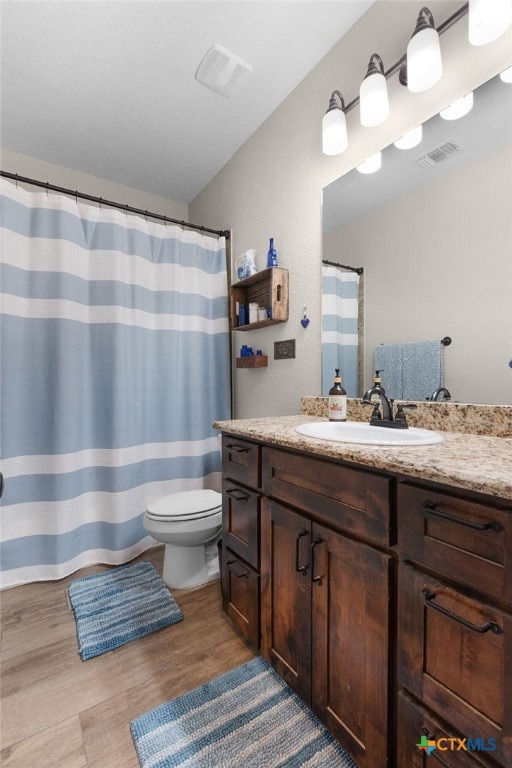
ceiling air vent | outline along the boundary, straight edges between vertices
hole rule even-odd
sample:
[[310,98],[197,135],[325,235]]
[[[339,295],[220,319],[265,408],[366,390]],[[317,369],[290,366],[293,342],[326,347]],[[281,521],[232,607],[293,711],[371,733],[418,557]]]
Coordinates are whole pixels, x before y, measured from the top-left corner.
[[226,96],[232,96],[239,87],[247,75],[251,73],[253,68],[237,56],[221,46],[216,44],[208,51],[198,67],[195,77],[200,82],[216,92]]
[[431,150],[416,161],[421,167],[430,168],[438,164],[454,154],[462,151],[462,147],[453,141],[447,141]]

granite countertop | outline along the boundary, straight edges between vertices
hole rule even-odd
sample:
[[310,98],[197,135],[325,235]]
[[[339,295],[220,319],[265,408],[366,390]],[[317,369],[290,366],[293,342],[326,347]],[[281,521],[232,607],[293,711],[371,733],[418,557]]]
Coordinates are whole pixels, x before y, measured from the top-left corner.
[[222,431],[274,445],[341,460],[425,480],[483,493],[512,501],[512,438],[494,437],[443,431],[444,442],[432,445],[411,447],[372,446],[328,441],[304,437],[295,432],[294,427],[302,423],[326,420],[315,416],[299,415],[294,416],[244,419],[214,422],[213,427]]

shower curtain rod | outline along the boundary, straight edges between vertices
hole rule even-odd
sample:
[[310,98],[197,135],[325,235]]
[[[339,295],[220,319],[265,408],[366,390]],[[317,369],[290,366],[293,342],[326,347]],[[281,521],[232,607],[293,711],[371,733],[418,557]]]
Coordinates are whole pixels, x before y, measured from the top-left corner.
[[122,204],[99,197],[93,196],[73,190],[61,187],[8,172],[0,171],[0,176],[9,179],[43,188],[49,191],[54,191],[92,202],[116,208],[123,211],[132,213],[179,225],[184,227],[214,234],[229,239],[230,235],[230,230],[216,230],[182,221],[169,217],[133,207],[126,204]]
[[360,275],[364,273],[364,268],[361,267],[357,268],[337,263],[327,260],[322,260],[322,264],[327,264],[325,265],[333,266],[345,269],[346,270],[354,272]]

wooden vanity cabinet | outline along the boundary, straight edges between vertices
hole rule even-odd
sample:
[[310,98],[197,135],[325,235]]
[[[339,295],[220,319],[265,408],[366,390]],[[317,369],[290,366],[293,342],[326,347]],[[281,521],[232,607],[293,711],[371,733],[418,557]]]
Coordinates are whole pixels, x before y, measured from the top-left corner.
[[223,470],[222,495],[222,522],[221,585],[223,608],[249,642],[257,648],[260,642],[260,591],[259,558],[261,486],[261,446],[253,442],[223,434],[222,458]]
[[[446,723],[462,737],[482,740],[474,751],[485,764],[512,767],[512,617],[508,583],[510,567],[506,567],[511,555],[509,513],[499,505],[482,501],[479,497],[435,491],[427,486],[404,483],[398,489],[399,546],[403,557],[399,567],[398,595],[398,682],[438,719]],[[451,761],[452,753],[446,753],[445,764],[460,765]]]
[[[512,768],[512,503],[412,479],[405,479],[224,434],[222,589],[224,608],[255,646],[259,644],[261,624],[261,652],[286,682],[301,696],[362,768],[498,768]],[[441,745],[428,755],[419,747],[422,735]],[[441,749],[466,739],[471,749]]]
[[[388,478],[272,448],[263,448],[263,488],[261,531],[261,578],[262,654],[283,678],[313,710],[352,755],[360,768],[382,768],[388,764],[388,738],[390,730],[390,691],[389,664],[390,604],[393,567],[393,556],[353,537],[351,529],[375,530],[377,540],[389,538]],[[377,484],[384,491],[374,506],[371,501]]]

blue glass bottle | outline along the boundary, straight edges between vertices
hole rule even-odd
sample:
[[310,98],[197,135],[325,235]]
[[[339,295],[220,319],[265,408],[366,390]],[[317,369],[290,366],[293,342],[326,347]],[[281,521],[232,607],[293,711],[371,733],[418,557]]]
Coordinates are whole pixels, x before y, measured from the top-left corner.
[[267,257],[267,262],[266,264],[267,268],[272,267],[277,267],[278,265],[277,253],[274,247],[274,238],[270,238],[270,243],[268,252]]

